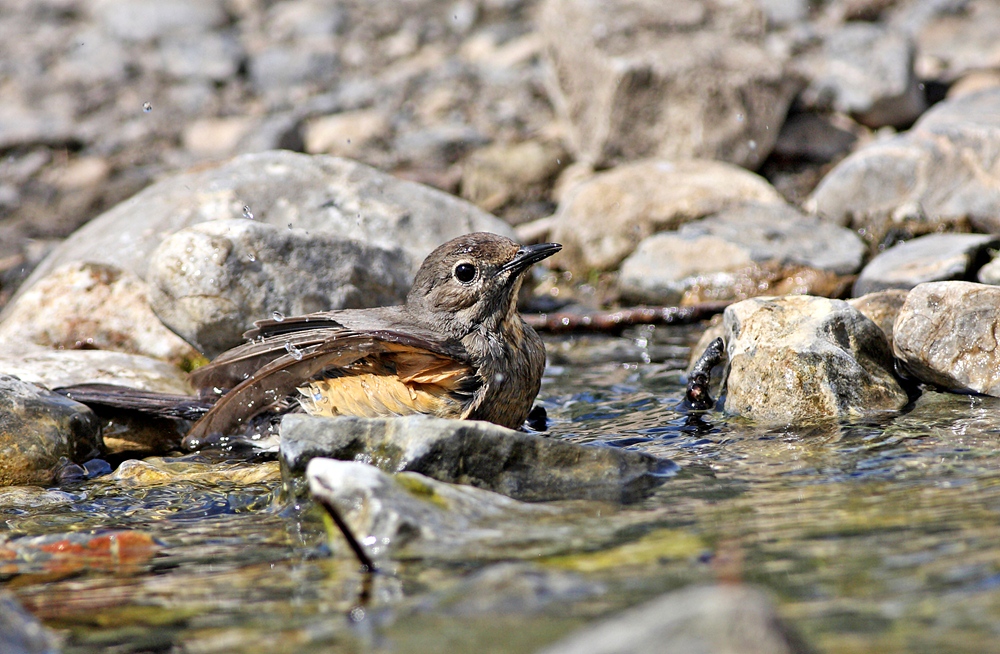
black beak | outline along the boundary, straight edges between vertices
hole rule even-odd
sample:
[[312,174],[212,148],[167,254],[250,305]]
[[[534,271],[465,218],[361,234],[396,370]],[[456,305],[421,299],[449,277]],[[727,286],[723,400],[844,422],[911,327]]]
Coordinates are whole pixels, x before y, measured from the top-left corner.
[[533,245],[522,246],[518,251],[513,259],[499,268],[497,274],[510,271],[515,275],[523,271],[533,264],[555,254],[562,249],[562,245],[557,243],[545,243]]

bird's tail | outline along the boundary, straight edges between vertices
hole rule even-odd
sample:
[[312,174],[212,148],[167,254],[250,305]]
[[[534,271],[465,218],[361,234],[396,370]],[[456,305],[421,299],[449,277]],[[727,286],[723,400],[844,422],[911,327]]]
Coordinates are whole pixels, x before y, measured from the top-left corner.
[[159,417],[176,418],[194,421],[202,417],[214,404],[213,400],[184,395],[147,391],[109,384],[80,384],[53,389],[57,393],[75,401],[93,407],[102,407],[134,411]]

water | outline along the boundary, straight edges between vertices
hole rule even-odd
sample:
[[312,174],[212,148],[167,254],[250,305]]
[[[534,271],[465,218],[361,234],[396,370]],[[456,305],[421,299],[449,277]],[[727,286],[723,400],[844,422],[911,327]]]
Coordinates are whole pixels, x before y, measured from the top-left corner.
[[524,527],[561,534],[553,543],[470,556],[439,555],[388,560],[386,573],[371,580],[370,600],[362,602],[366,580],[342,543],[328,540],[316,509],[282,497],[276,463],[254,463],[212,454],[156,459],[65,488],[0,491],[0,513],[11,552],[19,538],[112,530],[143,535],[148,547],[110,557],[99,551],[88,558],[88,569],[34,557],[31,549],[0,571],[24,605],[65,636],[67,652],[190,651],[194,652],[531,651],[594,619],[687,584],[721,581],[754,583],[775,595],[781,615],[819,652],[996,652],[1000,626],[1000,399],[928,393],[897,420],[799,429],[764,429],[713,413],[694,417],[676,409],[683,391],[678,370],[696,333],[689,330],[637,330],[627,336],[548,340],[551,364],[539,398],[549,412],[552,437],[638,449],[671,458],[682,466],[679,474],[637,505],[623,507],[581,502],[558,505],[563,517]]

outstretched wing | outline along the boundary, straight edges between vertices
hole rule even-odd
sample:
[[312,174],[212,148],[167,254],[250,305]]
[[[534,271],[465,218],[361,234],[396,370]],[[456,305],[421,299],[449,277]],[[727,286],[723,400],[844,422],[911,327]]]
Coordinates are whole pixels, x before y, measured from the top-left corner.
[[260,413],[276,407],[303,389],[303,405],[309,412],[330,415],[401,415],[410,413],[463,414],[478,387],[478,379],[464,349],[460,345],[433,341],[410,334],[387,330],[360,332],[340,327],[318,327],[314,324],[299,330],[286,330],[268,335],[223,354],[211,364],[195,372],[196,385],[236,382],[192,429],[187,439],[200,440],[213,433],[231,433]]

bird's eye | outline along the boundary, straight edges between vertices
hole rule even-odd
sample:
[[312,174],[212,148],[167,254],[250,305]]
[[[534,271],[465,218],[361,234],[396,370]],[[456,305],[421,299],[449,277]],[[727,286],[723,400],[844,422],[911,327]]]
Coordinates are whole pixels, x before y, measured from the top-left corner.
[[477,270],[475,265],[465,262],[456,265],[453,272],[455,278],[460,282],[464,284],[470,283],[477,277]]

